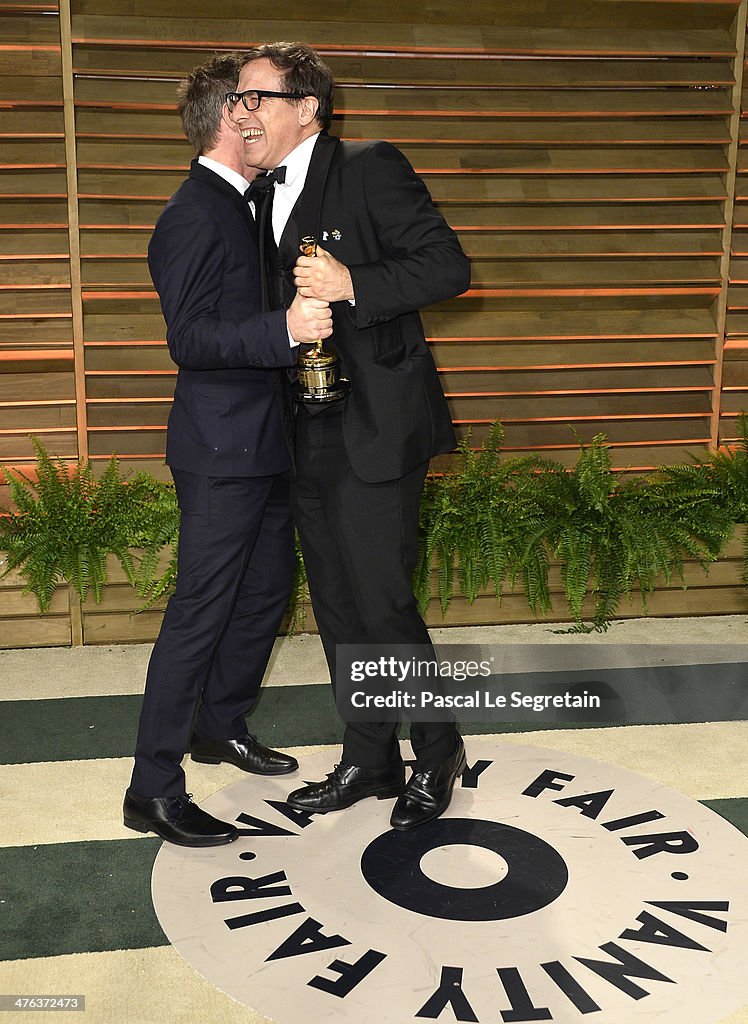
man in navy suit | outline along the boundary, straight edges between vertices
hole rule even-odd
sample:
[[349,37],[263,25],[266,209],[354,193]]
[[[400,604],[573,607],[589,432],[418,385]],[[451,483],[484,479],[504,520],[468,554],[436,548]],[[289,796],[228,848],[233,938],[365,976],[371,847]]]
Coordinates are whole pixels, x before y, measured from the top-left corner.
[[[296,477],[292,489],[292,501],[309,580],[310,595],[334,685],[336,677],[336,649],[339,644],[416,645],[422,656],[433,657],[429,636],[415,602],[411,582],[417,554],[419,500],[431,456],[453,449],[456,437],[417,310],[465,291],[470,281],[469,263],[453,231],[434,207],[426,187],[400,151],[385,142],[343,142],[326,133],[332,117],[332,74],[315,51],[301,43],[275,43],[249,50],[236,93],[227,97],[231,116],[244,137],[246,164],[280,174],[273,185],[272,238],[264,236],[269,290],[284,307],[299,293],[332,303],[334,326],[331,341],[352,388],[346,397],[317,408],[300,404],[296,421]],[[292,792],[287,801],[295,808],[322,813],[342,809],[367,797],[398,797],[390,820],[394,828],[409,829],[439,816],[449,805],[455,780],[465,768],[465,751],[453,720],[411,723],[411,740],[418,763],[407,785],[394,722],[347,722],[341,761],[326,780]],[[299,256],[299,240],[310,234],[323,243],[316,257]]]
[[[293,536],[288,497],[288,472],[291,466],[287,369],[295,364],[297,344],[330,335],[331,313],[326,301],[295,296],[287,311],[263,312],[256,231],[244,194],[248,187],[242,140],[227,116],[225,94],[235,88],[242,57],[227,53],[194,70],[180,88],[179,107],[185,133],[196,154],[187,179],[165,207],[149,245],[149,267],[166,318],[168,350],[179,369],[167,437],[167,462],[173,474],[181,516],[177,583],[150,660],[136,746],[133,776],[124,801],[124,824],[184,846],[215,846],[237,839],[238,829],[203,812],[186,793],[181,761],[188,748],[194,760],[207,763],[229,762],[245,771],[263,775],[285,774],[298,768],[296,759],[263,746],[247,730],[244,716],[254,704],[290,592],[293,572]],[[190,736],[197,700],[202,701]]]

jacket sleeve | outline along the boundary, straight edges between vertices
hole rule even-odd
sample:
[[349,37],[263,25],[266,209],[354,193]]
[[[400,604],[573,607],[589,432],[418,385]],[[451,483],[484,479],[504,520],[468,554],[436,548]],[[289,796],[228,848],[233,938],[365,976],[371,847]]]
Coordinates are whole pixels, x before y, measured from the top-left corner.
[[297,351],[290,346],[284,310],[254,314],[240,320],[223,318],[220,311],[226,252],[224,238],[217,222],[210,212],[194,206],[175,204],[167,207],[158,222],[148,248],[149,267],[167,326],[167,342],[172,359],[178,366],[193,370],[252,368],[285,368],[295,365]]
[[457,236],[434,206],[427,188],[402,153],[388,143],[378,142],[368,150],[363,171],[363,184],[368,215],[382,254],[378,260],[349,266],[355,294],[355,318],[357,327],[368,327],[460,294],[470,285],[470,264],[461,247]]

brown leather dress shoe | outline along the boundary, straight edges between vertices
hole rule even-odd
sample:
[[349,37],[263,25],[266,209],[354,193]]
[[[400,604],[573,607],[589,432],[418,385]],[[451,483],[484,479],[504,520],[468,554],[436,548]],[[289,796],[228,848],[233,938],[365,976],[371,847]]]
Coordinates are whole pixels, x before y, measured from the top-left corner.
[[228,844],[238,838],[239,834],[237,827],[213,817],[193,802],[190,794],[171,797],[144,798],[128,790],[125,795],[123,807],[124,823],[126,827],[142,833],[153,832],[165,840],[179,846],[194,847],[208,847]]
[[232,764],[244,771],[255,774],[269,776],[287,774],[298,769],[298,763],[295,758],[264,746],[252,735],[248,734],[240,739],[218,740],[205,739],[194,733],[190,745],[191,759],[199,763],[216,764],[223,762]]

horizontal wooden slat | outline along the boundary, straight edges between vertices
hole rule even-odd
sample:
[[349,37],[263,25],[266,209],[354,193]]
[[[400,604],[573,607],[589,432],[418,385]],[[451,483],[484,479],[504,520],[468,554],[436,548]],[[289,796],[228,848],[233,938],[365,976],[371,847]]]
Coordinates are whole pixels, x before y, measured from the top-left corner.
[[[472,258],[557,256],[562,257],[577,255],[641,257],[646,256],[720,255],[721,237],[718,231],[619,231],[534,231],[530,232],[491,230],[487,228],[480,230],[463,229],[460,233],[462,248]],[[146,226],[141,230],[82,230],[81,245],[84,258],[144,256],[147,252],[151,228]],[[52,232],[32,232],[24,240],[24,251],[42,251],[44,240],[52,237]],[[0,231],[0,252],[21,250],[13,248],[13,239],[18,238],[16,231],[8,239]],[[59,243],[68,238],[66,233],[58,232]]]
[[34,196],[45,197],[64,197],[66,193],[66,181],[64,169],[58,170],[34,169],[0,170],[0,194],[9,198],[13,197],[26,198]]
[[[25,618],[31,618],[38,613],[38,604],[36,598],[32,594],[24,595],[20,589],[3,589],[1,593],[2,607],[2,619]],[[68,593],[66,588],[59,587],[54,593],[51,600],[48,613],[50,616],[65,615],[69,609]]]
[[447,311],[426,311],[423,316],[427,335],[431,338],[474,338],[518,340],[605,338],[651,338],[713,336],[716,332],[712,314],[708,310],[681,309],[676,312],[661,310],[624,311],[568,310],[508,311],[499,318],[490,313],[462,312],[459,308]]
[[[733,78],[729,63],[723,60],[681,60],[655,61],[579,59],[574,60],[530,59],[518,61],[512,59],[468,58],[436,59],[414,56],[404,60],[385,55],[376,56],[365,53],[355,56],[332,53],[325,58],[337,82],[346,84],[445,85],[516,88],[638,87],[642,85],[686,86],[731,85]],[[74,55],[75,73],[121,73],[182,77],[195,65],[209,59],[211,50],[175,50],[167,45],[145,49],[123,49],[77,44]]]
[[3,13],[0,19],[0,43],[18,43],[40,45],[59,45],[59,25],[57,17],[49,16],[40,17],[21,13],[17,14],[10,13]]
[[[406,50],[411,52],[428,51],[439,53],[479,52],[511,54],[645,56],[732,56],[735,51],[727,26],[718,29],[698,28],[685,32],[680,29],[665,31],[653,26],[643,30],[618,25],[599,28],[584,24],[576,28],[525,27],[515,22],[511,27],[471,26],[464,23],[464,11],[460,10],[460,16],[450,28],[448,40],[439,23],[401,24],[399,18],[381,25],[371,22],[297,21],[291,26],[288,20],[279,21],[197,18],[168,18],[171,44],[211,48],[215,45],[242,48],[263,40],[288,38],[290,26],[295,29],[295,36],[328,53],[345,46],[369,50],[380,46],[387,52]],[[73,44],[92,42],[142,45],[147,40],[158,41],[161,33],[159,20],[149,16],[130,20],[95,14],[80,14],[73,18]]]
[[95,259],[83,259],[82,266],[82,279],[84,287],[98,287],[103,285],[135,287],[151,287],[152,285],[146,261],[142,259],[124,260],[122,258],[114,259],[99,258]]
[[11,109],[4,107],[0,109],[0,138],[27,138],[51,137],[64,138],[63,115],[61,109],[49,108],[35,110],[33,116],[33,128],[29,123],[29,112],[24,109]]
[[[624,174],[637,173],[670,174],[727,172],[727,161],[722,147],[684,147],[619,149],[589,148],[551,149],[541,146],[528,149],[487,144],[472,149],[468,144],[448,150],[436,145],[420,146],[405,144],[400,148],[418,172],[461,171],[509,174]],[[168,169],[181,172],[188,166],[192,153],[187,143],[175,141],[134,142],[124,148],[119,140],[83,140],[78,143],[77,156],[79,168],[105,170],[120,167]],[[13,148],[19,162],[56,158],[59,144],[45,143],[43,147],[17,143]]]
[[[616,231],[637,232],[663,228],[677,230],[723,226],[724,219],[719,205],[699,201],[691,204],[680,204],[673,202],[639,204],[628,202],[594,205],[573,204],[555,206],[549,203],[498,206],[446,203],[441,210],[450,224],[459,230],[477,233],[500,230],[516,233],[529,232],[547,233],[559,231]],[[85,199],[80,202],[81,224],[84,231],[109,231],[113,225],[120,229],[151,231],[164,204],[164,197],[157,197],[149,201],[137,202]],[[19,204],[12,216],[23,216],[25,212]],[[605,245],[605,236],[601,236],[601,243]],[[6,207],[17,205],[10,201]]]
[[566,339],[563,344],[536,342],[515,343],[473,342],[435,342],[431,344],[431,351],[437,366],[442,368],[479,367],[491,367],[499,370],[527,368],[530,372],[541,368],[597,366],[605,363],[620,366],[649,364],[667,366],[668,362],[689,361],[706,364],[715,361],[714,341],[687,338],[657,339],[626,341],[577,341]]
[[27,199],[19,199],[5,198],[0,205],[0,230],[17,232],[28,228],[36,230],[53,229],[66,229],[68,221],[67,207],[64,199],[50,199],[46,195]]
[[28,75],[29,71],[39,78],[47,77],[59,79],[61,72],[61,59],[60,50],[58,45],[28,47],[24,45],[16,49],[8,48],[3,50],[2,68],[4,74]]
[[126,318],[117,314],[89,312],[84,319],[84,332],[86,341],[139,340],[157,340],[165,337],[165,324],[160,314],[133,312],[134,315]]
[[561,260],[513,260],[481,259],[473,261],[471,286],[526,287],[549,285],[587,287],[603,285],[623,287],[636,284],[653,285],[683,284],[697,282],[721,283],[719,259],[640,259],[636,261],[626,261],[608,258],[585,259],[578,257]]
[[[0,100],[5,105],[11,105],[20,109],[27,107],[41,106],[45,108],[62,108],[62,78],[38,77],[29,75],[15,76],[2,74],[0,78]],[[48,26],[54,33],[58,32],[58,25],[49,21]]]
[[[584,202],[619,203],[627,201],[670,202],[721,200],[725,195],[724,180],[712,175],[670,176],[666,180],[655,177],[630,176],[612,181],[604,176],[584,178],[508,178],[488,174],[442,175],[426,172],[423,177],[434,198],[441,203],[535,203]],[[149,197],[165,203],[185,178],[183,172],[141,171],[130,169],[121,172],[82,170],[79,174],[79,191],[86,197],[120,197],[134,199]],[[43,172],[24,172],[27,176],[26,187],[42,192],[46,186],[53,190],[54,180]],[[0,190],[17,191],[24,183],[20,175],[0,175]]]
[[66,253],[53,259],[41,259],[37,256],[33,255],[26,259],[12,259],[0,260],[0,293],[5,289],[17,287],[22,288],[35,286],[58,285],[70,286],[70,276],[69,263]]
[[703,227],[723,227],[724,217],[719,206],[705,202],[686,204],[671,203],[651,204],[638,204],[631,202],[589,205],[580,204],[555,206],[547,203],[496,206],[467,204],[446,203],[441,206],[441,211],[451,225],[458,230],[478,233],[500,230],[516,233],[571,231],[647,231],[662,229],[682,230]]
[[712,385],[711,369],[707,366],[668,366],[666,382],[649,367],[586,368],[572,367],[566,369],[552,370],[525,369],[510,371],[495,371],[442,372],[440,380],[444,390],[451,395],[479,393],[500,395],[507,394],[519,394],[534,395],[544,393],[580,394],[586,392],[602,392],[629,391],[639,393],[647,391],[662,392],[689,389],[709,390]]
[[[504,423],[505,437],[503,449],[507,455],[520,455],[530,452],[542,452],[554,460],[561,451],[575,452],[579,442],[590,443],[596,434],[604,434],[616,452],[619,446],[634,445],[654,446],[677,443],[682,447],[688,444],[703,446],[708,435],[708,423],[705,415],[689,418],[624,420],[604,419],[589,421],[575,421],[524,423]],[[470,438],[471,447],[478,447],[489,439],[490,426],[485,424],[460,423],[455,427],[458,438]]]
[[449,403],[453,419],[472,421],[479,420],[490,421],[499,418],[504,422],[517,421],[560,420],[572,422],[589,417],[622,418],[636,418],[688,414],[706,415],[711,409],[709,391],[705,389],[701,391],[678,393],[655,393],[572,395],[505,395],[499,398],[478,396],[479,397],[450,398]]
[[[718,5],[712,0],[682,0],[678,4],[620,0],[599,2],[590,8],[581,8],[572,0],[555,0],[553,24],[567,28],[659,27],[664,23],[687,30],[728,26],[738,0],[722,0]],[[548,23],[547,4],[536,0],[506,0],[499,6],[492,0],[477,0],[469,8],[470,23],[476,25],[546,27]],[[358,23],[366,21],[400,24],[405,20],[402,5],[396,0],[384,0],[374,8],[364,0],[351,0],[342,7],[331,6],[327,13],[333,30],[338,22]],[[161,0],[157,3],[145,3],[141,0],[79,0],[75,9],[82,15],[117,15],[120,20],[127,16],[173,17],[175,10],[170,0]],[[419,25],[434,18],[434,6],[427,0],[418,0],[407,7],[407,18]],[[465,7],[444,5],[439,8],[439,23],[447,25],[459,25],[467,21]],[[203,20],[210,12],[197,0],[185,0],[178,8],[180,15]],[[221,15],[232,22],[247,15],[246,5],[237,0],[226,0],[221,7]],[[264,20],[278,17],[278,7],[270,0],[258,0],[251,10],[255,18]],[[292,7],[285,13],[287,32],[283,38],[298,38],[287,34],[308,16],[304,8]]]
[[[616,146],[695,144],[729,144],[729,133],[725,117],[679,118],[675,117],[619,120],[592,118],[574,122],[573,133],[566,121],[515,118],[509,119],[470,119],[463,122],[455,118],[421,120],[411,117],[343,114],[336,115],[334,133],[346,138],[385,138],[397,144],[427,142],[444,146],[468,144],[588,146],[592,144]],[[140,110],[135,112],[118,110],[115,123],[109,111],[82,106],[75,112],[78,138],[119,138],[126,141],[157,138],[181,144],[183,136],[176,109],[163,111]]]
[[54,617],[36,616],[27,618],[4,619],[0,617],[0,648],[15,648],[61,646],[69,646],[71,642],[71,631],[69,616]]
[[0,165],[3,169],[7,166],[47,165],[65,168],[65,149],[63,140],[52,140],[41,138],[34,139],[4,141],[0,155]]
[[68,253],[68,234],[66,230],[30,229],[21,231],[16,229],[3,231],[0,225],[0,260],[5,260],[18,256],[61,256],[66,257]]
[[89,409],[93,408],[92,404],[101,400],[144,399],[149,398],[160,401],[170,401],[176,381],[176,367],[172,366],[172,375],[141,375],[129,376],[89,375],[87,379],[87,393],[89,404]]
[[24,434],[29,434],[41,429],[65,427],[74,429],[76,418],[73,404],[57,406],[20,406],[0,407],[0,431],[5,432],[13,431]]
[[[658,116],[667,117],[728,115],[733,111],[727,89],[718,88],[701,91],[682,88],[643,90],[551,90],[433,89],[370,87],[363,88],[351,85],[338,87],[335,100],[337,112],[390,112],[422,117],[457,116],[461,118],[531,116],[537,118]],[[77,106],[95,106],[99,109],[168,108],[176,106],[174,82],[154,80],[79,76],[76,83],[75,101]]]
[[[48,449],[63,457],[77,458],[77,441],[75,431],[58,431],[54,429],[39,429],[34,432]],[[15,462],[23,461],[33,457],[34,451],[30,438],[25,435],[0,435],[0,458],[6,461]]]
[[[717,231],[673,231],[661,230],[656,232],[612,231],[567,232],[561,231],[514,232],[504,231],[499,227],[495,230],[470,231],[463,229],[460,233],[461,244],[467,255],[473,258],[517,258],[554,257],[565,258],[578,255],[615,256],[634,258],[645,256],[721,255],[722,248],[721,233]],[[133,240],[125,236],[117,243],[123,252],[134,250]],[[104,239],[98,238],[99,251],[104,251]]]
[[20,290],[12,291],[6,291],[0,290],[0,317],[6,318],[21,317],[35,317],[42,320],[45,316],[69,316],[71,307],[69,289],[61,288],[50,290],[39,289],[27,291]]
[[165,429],[156,425],[154,429],[142,430],[103,431],[89,430],[89,450],[92,456],[102,455],[109,456],[113,453],[124,456],[130,455],[156,454],[162,457],[165,450],[166,436]]

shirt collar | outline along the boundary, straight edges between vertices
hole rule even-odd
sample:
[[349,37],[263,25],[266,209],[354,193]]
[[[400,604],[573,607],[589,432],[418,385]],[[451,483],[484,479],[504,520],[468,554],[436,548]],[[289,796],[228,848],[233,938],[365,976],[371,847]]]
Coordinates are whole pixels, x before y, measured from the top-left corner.
[[233,169],[201,154],[198,158],[198,162],[218,175],[234,187],[242,196],[249,186],[250,182]]
[[302,182],[306,176],[315,144],[320,132],[318,132],[306,139],[290,152],[282,162],[286,169],[286,177],[283,185],[276,185],[276,188],[293,186],[300,178]]

